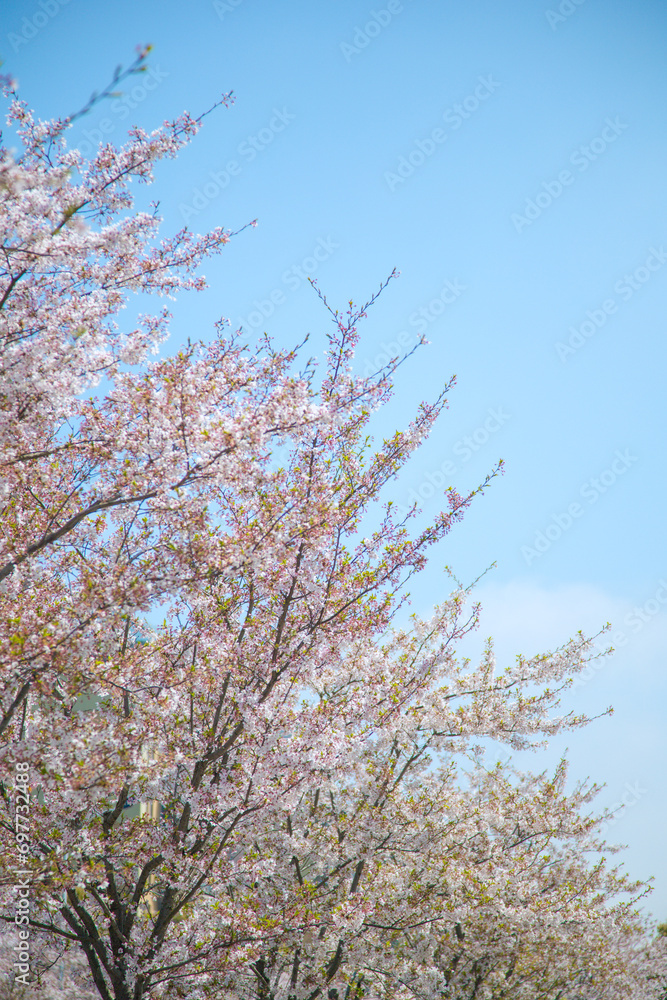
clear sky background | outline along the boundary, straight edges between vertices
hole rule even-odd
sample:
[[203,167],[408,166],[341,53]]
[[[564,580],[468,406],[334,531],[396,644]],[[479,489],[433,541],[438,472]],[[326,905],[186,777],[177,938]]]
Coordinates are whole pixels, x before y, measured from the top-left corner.
[[292,345],[310,331],[313,352],[321,353],[328,320],[304,275],[316,278],[334,306],[365,301],[395,266],[401,272],[371,311],[362,331],[359,371],[425,336],[430,340],[400,370],[396,395],[378,430],[405,425],[421,398],[433,398],[452,373],[459,377],[447,414],[396,485],[393,500],[407,505],[418,496],[426,519],[436,515],[441,485],[468,491],[503,457],[507,469],[436,552],[421,582],[412,587],[414,609],[422,611],[448,591],[445,563],[467,584],[495,559],[497,566],[476,589],[485,609],[477,644],[492,633],[501,659],[553,649],[579,629],[593,633],[610,620],[616,655],[595,665],[568,698],[567,706],[596,715],[613,703],[616,712],[521,763],[534,769],[550,766],[568,746],[572,775],[606,782],[600,805],[627,804],[607,836],[630,845],[624,857],[632,876],[656,878],[650,909],[667,920],[666,820],[667,562],[665,555],[665,315],[667,304],[666,77],[667,8],[657,0],[468,0],[290,0],[115,0],[106,4],[75,0],[5,0],[1,10],[0,55],[41,117],[71,113],[108,82],[117,63],[130,64],[136,44],[152,42],[151,72],[126,82],[123,98],[108,102],[79,123],[73,139],[92,148],[102,136],[120,144],[129,124],[150,128],[186,109],[198,115],[229,89],[236,94],[232,109],[218,109],[179,160],[162,163],[149,197],[159,197],[167,233],[186,223],[200,232],[219,224],[234,230],[257,218],[206,270],[210,289],[175,304],[172,342],[210,336],[220,314],[251,334],[269,331],[281,345]]

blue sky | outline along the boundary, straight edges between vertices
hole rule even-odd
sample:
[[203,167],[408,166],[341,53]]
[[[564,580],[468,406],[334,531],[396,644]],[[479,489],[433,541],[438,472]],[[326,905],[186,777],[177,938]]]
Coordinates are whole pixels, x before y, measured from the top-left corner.
[[395,399],[377,429],[404,425],[421,398],[433,398],[452,373],[458,377],[447,415],[395,486],[395,502],[421,498],[424,519],[435,515],[440,485],[473,488],[502,456],[507,469],[437,552],[412,597],[420,612],[446,592],[445,562],[467,583],[495,559],[497,567],[478,588],[486,610],[480,635],[495,634],[501,658],[556,647],[580,628],[594,632],[611,619],[618,652],[573,691],[568,705],[595,715],[613,702],[616,712],[525,764],[544,767],[569,746],[573,774],[607,782],[600,804],[628,803],[608,836],[630,844],[625,859],[633,876],[657,878],[651,909],[667,919],[667,882],[663,838],[665,819],[667,580],[664,516],[667,224],[665,135],[667,8],[657,2],[512,0],[508,3],[420,0],[330,0],[272,3],[267,0],[123,0],[101,5],[77,0],[11,0],[4,5],[0,52],[25,97],[43,117],[70,113],[107,82],[116,64],[131,62],[135,44],[153,43],[149,73],[126,83],[123,97],[98,108],[76,128],[79,143],[96,143],[101,133],[120,143],[129,124],[151,127],[185,109],[198,114],[231,89],[237,101],[209,116],[204,130],[178,160],[160,165],[151,197],[159,196],[167,232],[187,223],[199,232],[219,224],[234,230],[257,218],[206,270],[210,289],[175,304],[173,340],[209,336],[219,315],[290,346],[310,331],[314,352],[323,350],[326,316],[303,276],[315,276],[333,305],[366,300],[395,266],[401,272],[368,315],[359,352],[359,370],[425,334],[430,342],[402,367]]

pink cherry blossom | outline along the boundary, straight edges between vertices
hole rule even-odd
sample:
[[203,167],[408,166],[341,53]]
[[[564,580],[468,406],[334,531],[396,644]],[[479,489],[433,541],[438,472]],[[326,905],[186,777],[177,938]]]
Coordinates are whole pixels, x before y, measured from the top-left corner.
[[[561,695],[592,654],[592,640],[579,636],[551,653],[498,666],[490,643],[477,664],[457,656],[457,643],[478,621],[466,590],[440,595],[430,617],[406,616],[407,584],[498,470],[467,496],[450,489],[433,524],[415,530],[415,511],[397,518],[391,498],[394,479],[442,414],[451,382],[402,429],[375,446],[367,436],[371,415],[391,398],[398,361],[363,379],[353,369],[358,326],[375,300],[340,314],[320,295],[333,321],[323,370],[267,340],[249,347],[221,321],[212,339],[190,342],[170,357],[150,357],[169,334],[168,310],[122,322],[131,293],[169,297],[204,287],[199,265],[224,249],[232,234],[220,228],[200,237],[186,229],[158,242],[158,211],[134,213],[132,181],[152,183],[154,166],[192,140],[202,123],[186,114],[150,133],[134,128],[122,149],[104,144],[89,163],[67,143],[69,120],[41,123],[15,95],[8,112],[23,151],[0,150],[0,324],[1,598],[0,809],[2,918],[8,930],[0,957],[9,978],[16,974],[12,949],[22,926],[31,927],[31,977],[46,998],[137,1000],[144,998],[418,998],[656,1000],[666,988],[664,939],[653,939],[635,907],[646,890],[609,863],[598,831],[606,818],[590,811],[596,786],[569,788],[565,761],[553,774],[517,774],[509,763],[484,766],[479,752],[492,741],[521,750],[588,721],[558,708]],[[30,872],[29,924],[16,923],[16,872]]]

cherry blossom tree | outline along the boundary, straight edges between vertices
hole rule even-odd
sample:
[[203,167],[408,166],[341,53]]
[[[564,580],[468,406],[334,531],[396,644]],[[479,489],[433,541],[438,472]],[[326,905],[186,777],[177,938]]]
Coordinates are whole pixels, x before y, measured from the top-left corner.
[[[331,322],[324,365],[265,340],[252,347],[220,321],[215,337],[151,359],[169,330],[169,311],[142,314],[135,326],[120,321],[131,294],[165,296],[205,287],[199,265],[225,247],[232,234],[220,228],[200,237],[185,229],[159,242],[157,209],[135,211],[133,185],[151,183],[156,162],[176,155],[202,122],[186,114],[149,134],[135,127],[122,149],[105,143],[89,162],[65,142],[73,117],[43,123],[11,92],[8,123],[23,144],[20,156],[4,145],[1,154],[0,396],[2,655],[0,717],[2,918],[13,935],[29,928],[33,952],[29,973],[14,973],[12,996],[36,976],[46,997],[174,998],[599,998],[658,996],[640,960],[648,947],[635,903],[644,890],[606,862],[597,832],[605,818],[589,810],[596,786],[568,789],[565,762],[551,775],[516,774],[508,763],[484,766],[483,746],[491,740],[521,750],[589,720],[559,710],[560,695],[591,655],[591,641],[580,635],[552,653],[498,667],[490,644],[476,665],[457,656],[457,643],[478,621],[468,590],[458,585],[426,618],[407,614],[407,583],[499,469],[468,496],[448,489],[433,524],[415,530],[416,510],[398,518],[391,500],[392,483],[443,412],[451,383],[409,423],[374,447],[368,423],[392,394],[399,358],[367,378],[354,374],[358,326],[375,300],[339,313],[320,295]],[[17,870],[29,885],[29,907],[16,901]]]

